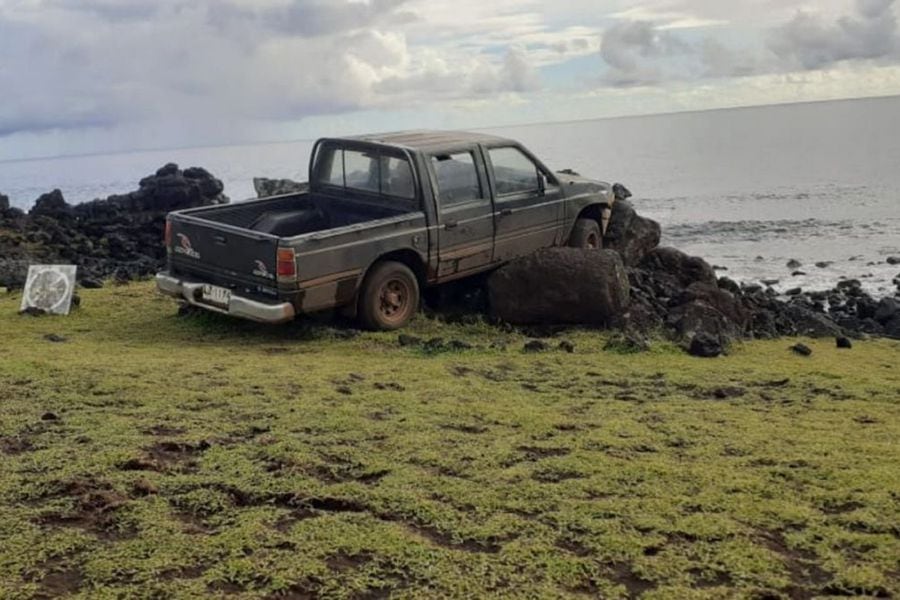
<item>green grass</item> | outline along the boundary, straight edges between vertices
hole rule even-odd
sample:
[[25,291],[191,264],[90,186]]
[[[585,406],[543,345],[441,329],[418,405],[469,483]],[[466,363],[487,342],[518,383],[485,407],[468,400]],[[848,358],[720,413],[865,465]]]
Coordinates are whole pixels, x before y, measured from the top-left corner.
[[[420,316],[407,334],[468,341],[473,350],[434,353],[398,346],[396,334],[364,334],[350,339],[326,324],[268,328],[209,315],[177,317],[174,303],[142,284],[83,292],[83,306],[67,318],[18,316],[18,295],[0,297],[0,599],[72,595],[88,598],[274,597],[303,598],[449,597],[760,598],[900,594],[900,343],[887,341],[859,342],[852,351],[838,351],[831,340],[807,342],[815,353],[806,359],[787,351],[790,340],[746,343],[726,358],[700,361],[663,342],[647,354],[628,355],[603,351],[608,335],[574,330],[561,336],[575,343],[575,352],[523,353],[526,337],[480,324],[452,325]],[[52,332],[68,339],[57,344],[43,338]]]

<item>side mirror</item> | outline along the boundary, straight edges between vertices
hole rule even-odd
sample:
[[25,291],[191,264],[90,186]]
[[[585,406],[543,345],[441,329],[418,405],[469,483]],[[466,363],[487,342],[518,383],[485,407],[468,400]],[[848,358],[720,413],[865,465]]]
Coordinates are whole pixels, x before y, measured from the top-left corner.
[[545,175],[539,171],[537,172],[538,184],[538,189],[540,194],[542,195],[546,192],[547,184],[547,180]]

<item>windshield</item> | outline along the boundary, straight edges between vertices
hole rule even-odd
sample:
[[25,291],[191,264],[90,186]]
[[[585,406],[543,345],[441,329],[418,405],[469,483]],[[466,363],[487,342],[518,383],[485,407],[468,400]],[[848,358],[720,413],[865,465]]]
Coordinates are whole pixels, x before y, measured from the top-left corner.
[[322,148],[318,161],[316,182],[323,185],[341,187],[347,190],[353,190],[411,200],[416,196],[413,176],[411,167],[406,157],[390,155],[379,152],[371,152],[326,146]]

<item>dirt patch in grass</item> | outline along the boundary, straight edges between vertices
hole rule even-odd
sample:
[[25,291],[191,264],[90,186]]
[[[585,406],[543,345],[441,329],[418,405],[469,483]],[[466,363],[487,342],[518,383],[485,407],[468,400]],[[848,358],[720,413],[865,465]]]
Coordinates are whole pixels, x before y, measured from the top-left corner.
[[610,578],[614,582],[624,586],[627,591],[629,598],[639,598],[646,593],[656,588],[658,584],[643,578],[635,573],[631,564],[622,562],[612,565],[612,572]]
[[208,566],[202,565],[193,565],[191,566],[187,566],[166,570],[158,575],[159,579],[166,581],[181,579],[199,579],[208,570]]
[[118,510],[128,502],[129,498],[113,489],[111,485],[105,482],[83,478],[76,478],[68,481],[58,483],[57,489],[46,494],[42,500],[69,498],[73,500],[73,509],[64,512],[54,511],[40,513],[34,520],[39,525],[46,528],[76,527],[89,532],[100,538],[111,540],[120,540],[132,537],[137,533],[128,527],[121,527],[118,518]]
[[70,596],[79,592],[84,584],[84,578],[80,569],[66,564],[62,559],[53,559],[41,565],[41,570],[45,572],[44,576],[38,581],[38,589],[32,598],[36,600],[47,600]]
[[570,448],[554,447],[520,446],[516,449],[520,452],[524,453],[524,460],[533,462],[545,458],[566,456],[572,453]]
[[790,548],[781,533],[777,531],[762,531],[760,535],[763,546],[778,555],[789,575],[792,585],[785,591],[793,599],[800,599],[811,598],[817,594],[828,593],[824,591],[833,579],[833,575],[821,567],[819,559],[815,553],[799,549]]
[[143,430],[143,434],[160,437],[173,437],[181,435],[185,433],[186,429],[180,427],[176,427],[168,425],[155,425],[147,429]]
[[34,447],[30,439],[19,436],[8,436],[6,437],[0,437],[0,452],[9,455],[17,455],[33,451]]
[[193,443],[169,440],[156,443],[145,449],[144,455],[130,459],[119,465],[120,470],[131,471],[151,471],[166,472],[170,471],[187,472],[196,472],[198,467],[196,459],[206,450],[211,447],[211,443],[204,441]]

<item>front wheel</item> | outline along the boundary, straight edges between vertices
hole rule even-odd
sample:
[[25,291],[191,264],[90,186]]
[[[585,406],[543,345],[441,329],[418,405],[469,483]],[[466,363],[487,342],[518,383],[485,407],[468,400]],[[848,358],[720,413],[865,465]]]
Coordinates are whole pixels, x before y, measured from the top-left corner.
[[358,301],[358,315],[360,322],[366,329],[387,331],[399,329],[405,326],[418,310],[420,299],[419,285],[414,273],[404,264],[393,261],[387,261],[375,265],[367,276],[361,289]]
[[588,218],[580,218],[576,220],[568,245],[571,247],[595,250],[602,248],[602,235],[599,223],[596,220]]

